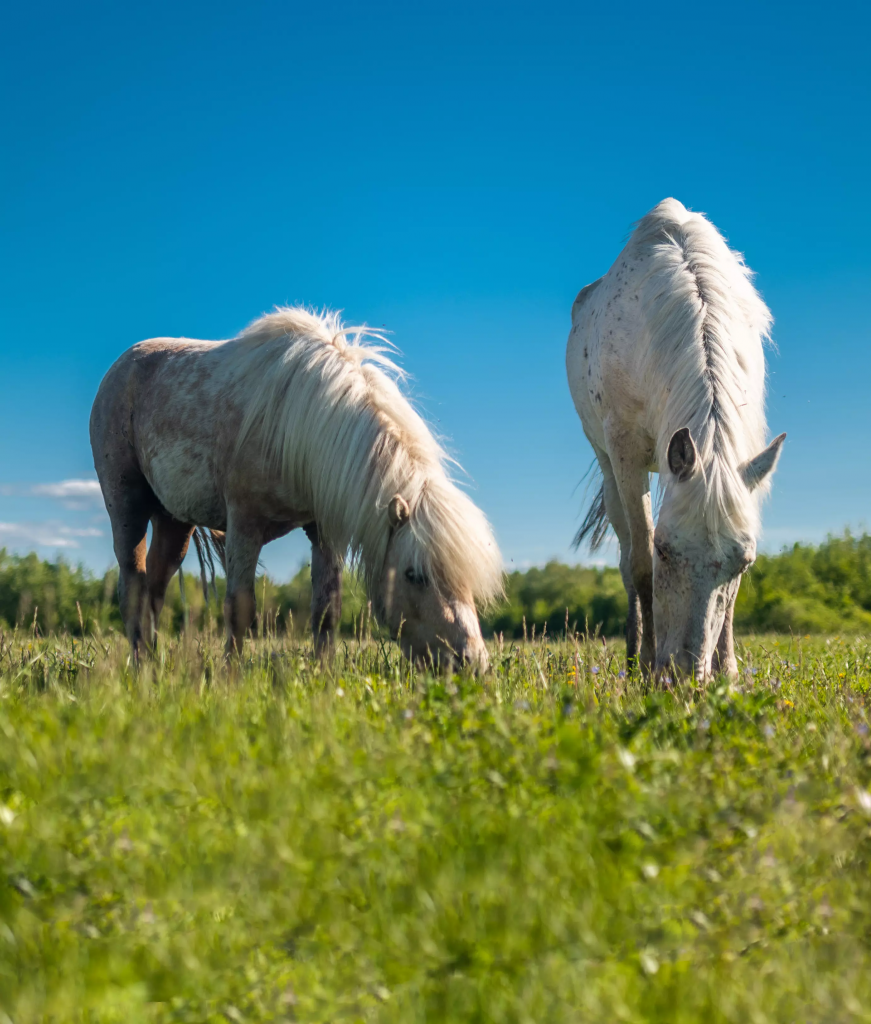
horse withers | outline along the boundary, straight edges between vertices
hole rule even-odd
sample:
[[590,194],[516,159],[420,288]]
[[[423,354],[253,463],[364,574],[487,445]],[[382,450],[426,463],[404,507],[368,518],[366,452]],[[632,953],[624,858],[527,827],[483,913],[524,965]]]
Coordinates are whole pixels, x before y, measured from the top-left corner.
[[[737,674],[732,631],[733,613],[741,575],[753,564],[760,527],[759,502],[767,490],[785,438],[783,433],[766,446],[764,342],[770,334],[771,315],[751,282],[751,272],[707,219],[666,198],[639,222],[623,251],[606,275],[582,290],[574,302],[566,358],[568,380],[574,403],[602,471],[602,486],[575,541],[601,542],[609,521],[619,540],[621,573],[628,594],[627,655],[663,677],[671,667],[702,679],[715,672]],[[655,528],[650,499],[650,472],[659,472],[661,503]]]
[[[134,653],[152,644],[168,583],[183,561],[195,526],[223,532],[227,588],[224,610],[228,653],[239,652],[255,613],[254,575],[263,545],[301,526],[312,543],[312,626],[319,651],[328,650],[340,616],[342,567],[347,554],[360,567],[376,612],[408,657],[448,665],[461,661],[483,670],[488,663],[476,609],[503,592],[502,558],[484,515],[451,480],[445,453],[397,385],[402,375],[370,331],[344,327],[334,314],[317,315],[302,308],[282,308],[255,321],[235,339],[219,342],[159,338],[139,343],[121,355],[103,378],[91,412],[90,433],[95,465],[110,519],[120,572],[120,600],[127,635]],[[150,520],[153,538],[146,552],[146,531]]]

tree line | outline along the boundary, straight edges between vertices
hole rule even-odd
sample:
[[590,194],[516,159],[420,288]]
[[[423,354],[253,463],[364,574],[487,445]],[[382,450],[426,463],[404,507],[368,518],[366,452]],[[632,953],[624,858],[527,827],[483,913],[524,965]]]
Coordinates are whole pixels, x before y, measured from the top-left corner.
[[[741,584],[736,607],[736,628],[742,632],[848,633],[871,632],[871,535],[846,532],[817,546],[798,544],[775,555],[761,555]],[[566,565],[553,560],[544,566],[508,574],[505,600],[485,613],[481,622],[486,635],[502,634],[508,638],[546,634],[559,637],[566,631],[597,630],[606,637],[622,634],[628,605],[618,569]],[[117,594],[117,571],[113,569],[101,576],[63,560],[45,561],[33,553],[19,557],[0,548],[0,629],[7,632],[15,628],[40,633],[103,633],[122,629]],[[311,590],[308,566],[303,566],[290,581],[281,584],[264,575],[257,579],[259,629],[301,635],[309,630]],[[205,600],[199,576],[175,577],[168,590],[163,629],[198,629],[220,620],[225,581],[218,577]],[[362,582],[346,571],[341,631],[350,637],[375,628]]]

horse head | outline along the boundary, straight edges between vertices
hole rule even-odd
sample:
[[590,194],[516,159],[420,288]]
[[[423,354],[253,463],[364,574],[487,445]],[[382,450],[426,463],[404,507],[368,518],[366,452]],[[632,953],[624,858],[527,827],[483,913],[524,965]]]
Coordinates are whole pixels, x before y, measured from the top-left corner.
[[[653,608],[656,639],[656,670],[660,675],[673,669],[682,675],[693,675],[700,680],[727,666],[714,664],[714,657],[723,628],[735,600],[741,577],[756,559],[756,533],[752,516],[742,524],[741,517],[722,517],[723,528],[712,537],[701,491],[695,498],[686,493],[705,473],[690,430],[684,427],[674,433],[668,446],[667,467],[663,467],[663,499],[654,535]],[[753,492],[771,478],[786,434],[782,434],[758,455],[739,466],[733,488],[740,488],[749,502]]]
[[412,513],[406,500],[396,494],[387,505],[390,533],[383,569],[375,585],[374,602],[378,614],[408,659],[449,671],[458,663],[467,665],[477,671],[486,671],[489,662],[471,589],[450,583],[428,559],[411,521]]

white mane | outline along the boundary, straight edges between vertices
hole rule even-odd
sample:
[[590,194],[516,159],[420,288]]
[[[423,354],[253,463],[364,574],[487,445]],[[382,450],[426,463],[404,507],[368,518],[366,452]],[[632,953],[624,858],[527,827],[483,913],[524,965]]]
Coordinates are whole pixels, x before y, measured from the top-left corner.
[[661,481],[666,477],[668,444],[675,430],[689,426],[702,468],[676,495],[678,517],[702,510],[712,538],[745,530],[756,535],[759,527],[759,500],[767,488],[766,484],[751,494],[740,476],[740,466],[764,449],[766,430],[764,410],[765,382],[763,343],[770,335],[772,316],[751,282],[752,272],[704,216],[690,212],[677,200],[667,198],[637,223],[633,238],[641,251],[651,253],[637,292],[649,334],[647,378],[655,391],[653,406],[663,411],[657,429],[657,453]]
[[[317,314],[300,307],[279,309],[256,320],[236,338],[240,378],[244,379],[246,411],[238,442],[253,438],[300,495],[304,495],[328,545],[361,565],[368,586],[378,582],[391,533],[386,506],[399,493],[410,505],[410,521],[400,534],[408,561],[450,594],[468,596],[485,605],[503,592],[502,559],[486,517],[452,480],[447,471],[448,457],[397,385],[404,375],[388,356],[384,337],[364,327],[344,327],[336,313]],[[364,344],[366,338],[382,344]]]

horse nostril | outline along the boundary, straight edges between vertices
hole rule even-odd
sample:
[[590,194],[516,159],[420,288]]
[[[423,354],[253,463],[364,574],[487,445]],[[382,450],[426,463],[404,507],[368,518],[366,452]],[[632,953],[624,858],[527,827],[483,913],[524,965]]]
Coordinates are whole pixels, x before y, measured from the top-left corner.
[[482,641],[480,644],[471,645],[464,648],[461,655],[463,663],[467,666],[478,672],[485,672],[489,666],[489,657],[485,646]]

